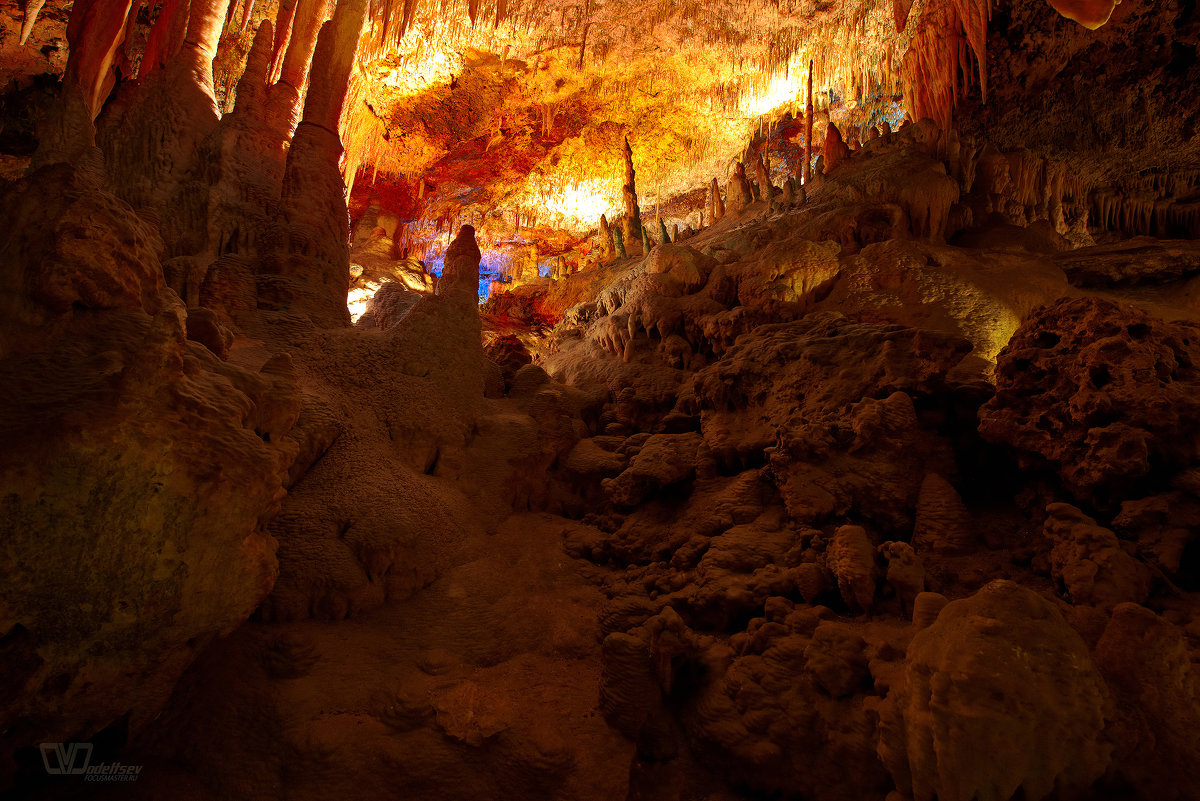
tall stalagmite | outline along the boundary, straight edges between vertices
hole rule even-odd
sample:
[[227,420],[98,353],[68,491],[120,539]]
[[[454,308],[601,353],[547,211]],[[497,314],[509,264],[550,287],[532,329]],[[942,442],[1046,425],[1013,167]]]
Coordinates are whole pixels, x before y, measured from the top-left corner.
[[723,217],[725,213],[725,205],[721,195],[720,189],[716,178],[714,177],[711,182],[710,188],[709,211],[710,224],[714,223]]
[[288,152],[281,197],[281,219],[288,232],[285,249],[277,263],[281,274],[302,280],[314,320],[331,325],[349,323],[345,300],[349,285],[349,226],[344,185],[339,166],[343,150],[337,128],[348,88],[357,44],[365,19],[367,0],[343,0],[337,7],[334,18],[322,26],[312,61],[312,77],[305,103],[304,113]]
[[641,229],[640,211],[637,199],[635,181],[635,174],[630,143],[626,137],[624,141],[625,181],[623,188],[623,200],[625,213],[623,220],[623,228],[624,238],[627,243],[640,240],[642,236]]
[[811,180],[812,159],[813,151],[812,143],[814,118],[813,87],[813,61],[810,59],[807,80],[804,159],[802,170],[802,180],[805,185]]

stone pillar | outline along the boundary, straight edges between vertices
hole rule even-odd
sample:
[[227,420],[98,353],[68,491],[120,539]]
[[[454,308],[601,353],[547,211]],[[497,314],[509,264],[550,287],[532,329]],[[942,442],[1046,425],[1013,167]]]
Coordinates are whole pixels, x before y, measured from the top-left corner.
[[625,183],[623,189],[623,195],[625,214],[623,225],[623,231],[626,241],[635,241],[641,238],[640,211],[637,200],[635,184],[635,173],[632,158],[632,149],[626,136],[624,144],[625,168]]
[[814,111],[813,96],[813,63],[810,59],[808,74],[805,132],[805,158],[802,171],[802,183],[806,184],[811,180],[812,149],[812,138]]

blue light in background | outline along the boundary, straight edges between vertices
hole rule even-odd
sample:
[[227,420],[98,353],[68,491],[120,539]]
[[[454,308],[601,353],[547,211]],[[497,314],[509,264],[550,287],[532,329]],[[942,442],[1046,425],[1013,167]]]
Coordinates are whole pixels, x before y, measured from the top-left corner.
[[444,267],[444,251],[440,252],[427,252],[425,255],[425,264],[428,271],[434,275],[441,277]]

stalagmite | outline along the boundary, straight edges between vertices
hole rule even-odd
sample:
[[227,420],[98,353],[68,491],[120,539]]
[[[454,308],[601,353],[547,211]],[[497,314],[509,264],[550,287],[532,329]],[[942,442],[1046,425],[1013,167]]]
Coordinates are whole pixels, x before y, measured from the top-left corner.
[[245,68],[237,86],[235,108],[235,113],[250,113],[250,109],[261,104],[265,101],[270,78],[273,36],[273,27],[270,20],[264,20],[260,25],[249,52]]
[[830,122],[826,130],[826,136],[822,154],[824,159],[824,172],[827,176],[843,161],[849,158],[850,152],[843,140],[840,132],[836,125]]
[[613,232],[607,220],[606,215],[602,214],[600,221],[600,242],[599,246],[600,254],[600,259],[602,263],[607,263],[612,261],[616,254],[614,244]]
[[678,223],[673,225],[672,234],[670,240],[673,243],[678,243],[680,234],[679,227]]
[[720,189],[716,178],[714,177],[711,183],[710,190],[709,211],[710,225],[721,219],[725,213],[725,205],[721,195]]
[[541,252],[536,242],[531,246],[529,254],[524,267],[517,277],[523,281],[531,281],[536,280],[539,276],[540,272]]
[[659,217],[660,235],[660,243],[668,244],[672,241],[669,233],[663,220]]
[[807,82],[804,163],[802,170],[802,183],[807,184],[811,179],[813,148],[813,119],[814,115],[813,92],[813,61],[810,59]]
[[628,257],[625,248],[623,235],[621,229],[614,227],[612,230],[612,238],[614,250],[617,258],[622,259]]
[[288,152],[281,199],[283,218],[293,233],[289,240],[300,248],[280,265],[282,273],[302,278],[315,306],[309,310],[314,320],[327,325],[344,324],[348,319],[345,302],[349,278],[349,222],[339,162],[343,152],[337,125],[348,87],[354,55],[365,18],[367,0],[345,0],[338,5],[333,19],[322,26],[315,49],[311,73],[313,77],[304,106],[304,114]]
[[753,198],[751,187],[746,175],[744,165],[740,162],[736,162],[734,174],[731,178],[727,190],[727,201],[729,210],[735,212],[740,211],[751,203]]
[[772,208],[774,188],[770,181],[769,172],[767,165],[763,156],[761,154],[756,163],[756,177],[759,190],[759,195],[760,199],[766,202],[768,210]]
[[640,218],[640,211],[637,200],[635,182],[635,174],[632,157],[632,149],[626,136],[624,141],[625,181],[623,188],[623,199],[625,214],[623,221],[623,232],[627,241],[634,241],[641,238],[642,230]]
[[474,227],[464,224],[446,251],[442,276],[438,284],[438,294],[465,305],[476,306],[478,302],[479,282],[479,267],[481,260],[481,253],[476,240]]

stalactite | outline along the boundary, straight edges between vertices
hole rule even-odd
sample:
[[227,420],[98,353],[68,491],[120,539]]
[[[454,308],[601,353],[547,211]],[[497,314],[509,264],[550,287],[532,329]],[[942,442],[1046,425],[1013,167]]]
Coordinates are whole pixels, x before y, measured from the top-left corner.
[[183,44],[195,53],[194,58],[207,72],[207,81],[211,87],[211,71],[212,61],[216,55],[226,13],[230,0],[193,0],[189,7],[188,23]]
[[978,70],[982,101],[986,103],[987,99],[986,60],[986,31],[990,16],[991,0],[954,0],[954,6],[974,55]]
[[24,46],[28,40],[32,32],[40,11],[44,4],[45,0],[25,0],[22,6],[22,19],[19,37],[19,45]]
[[278,10],[274,27],[275,35],[273,50],[272,65],[270,75],[272,83],[278,82],[282,73],[284,59],[291,36],[295,18],[297,0],[281,0]]
[[1121,0],[1047,0],[1048,4],[1064,17],[1074,21],[1091,30],[1098,29],[1108,22],[1115,8]]
[[112,87],[107,85],[109,82],[115,83],[117,73],[126,79],[132,77],[137,73],[133,66],[137,57],[135,37],[129,34],[136,28],[138,15],[144,4],[145,0],[133,0],[129,6],[122,34],[122,43],[114,59],[111,80],[106,80],[105,97],[109,96]]
[[313,67],[321,66],[321,72],[314,75],[305,103],[303,122],[319,125],[334,133],[338,132],[343,109],[349,88],[358,42],[365,19],[366,0],[342,0],[337,5],[333,18],[330,23],[331,53],[318,62],[314,52]]
[[129,12],[130,0],[77,0],[72,9],[67,28],[67,36],[70,52],[63,80],[79,90],[85,105],[94,120],[106,95],[105,87],[108,82],[113,60],[124,37],[126,20]]
[[912,9],[912,4],[913,0],[892,0],[892,10],[895,18],[896,30],[901,35],[908,23],[908,14]]
[[299,90],[303,90],[314,55],[319,30],[324,22],[325,0],[296,0],[296,5],[290,38],[283,61],[280,80]]
[[139,72],[139,78],[144,80],[155,71],[165,66],[182,45],[186,31],[189,5],[185,0],[164,0],[157,19],[152,27],[144,50]]
[[246,0],[243,7],[244,9],[241,24],[239,30],[242,34],[247,32],[251,24],[253,11],[256,4],[255,0]]

